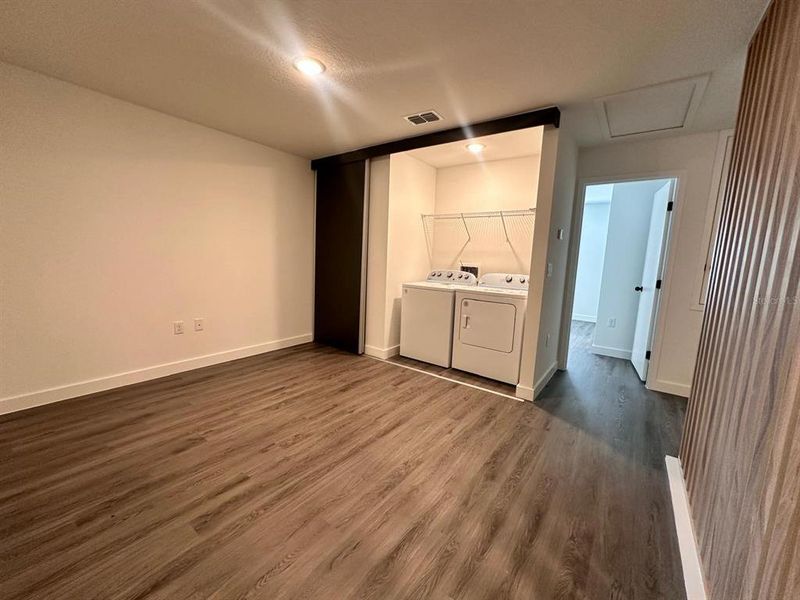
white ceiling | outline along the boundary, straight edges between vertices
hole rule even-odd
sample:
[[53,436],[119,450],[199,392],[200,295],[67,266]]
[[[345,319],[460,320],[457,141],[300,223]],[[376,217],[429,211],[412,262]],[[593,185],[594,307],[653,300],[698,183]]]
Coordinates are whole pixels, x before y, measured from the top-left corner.
[[648,180],[627,181],[614,183],[591,184],[586,186],[584,196],[584,204],[600,204],[612,202],[614,191],[624,187],[630,193],[639,193],[642,197],[650,199],[655,192],[670,182],[670,179],[654,179]]
[[615,184],[611,183],[612,184],[599,184],[589,185],[585,188],[584,197],[584,204],[597,204],[610,203],[613,195],[613,189]]
[[[133,102],[307,157],[318,157],[385,141],[556,104],[565,109],[565,121],[584,145],[602,141],[592,103],[594,98],[674,79],[707,73],[712,75],[692,127],[697,131],[731,126],[734,119],[746,46],[768,0],[606,0],[595,2],[557,2],[462,0],[124,0],[3,0],[0,4],[0,59]],[[291,68],[292,59],[301,54],[314,55],[329,67],[320,80],[309,81]],[[440,123],[414,127],[401,116],[427,109],[436,109],[446,118]]]
[[[486,136],[470,138],[469,141],[459,141],[422,148],[407,153],[436,168],[441,168],[466,164],[523,157],[541,154],[542,134],[542,127],[536,127]],[[475,154],[466,149],[466,145],[471,142],[478,142],[486,145],[481,153]]]

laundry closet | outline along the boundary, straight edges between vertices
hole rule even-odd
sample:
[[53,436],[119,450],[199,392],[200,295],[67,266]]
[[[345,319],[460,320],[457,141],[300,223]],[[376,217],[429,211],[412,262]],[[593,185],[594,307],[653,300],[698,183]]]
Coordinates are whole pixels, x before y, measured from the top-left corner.
[[385,360],[400,355],[414,360],[417,367],[436,366],[440,372],[450,368],[513,385],[518,381],[528,276],[530,271],[542,142],[541,126],[418,149],[371,159],[369,169],[368,233],[366,278],[365,353]]

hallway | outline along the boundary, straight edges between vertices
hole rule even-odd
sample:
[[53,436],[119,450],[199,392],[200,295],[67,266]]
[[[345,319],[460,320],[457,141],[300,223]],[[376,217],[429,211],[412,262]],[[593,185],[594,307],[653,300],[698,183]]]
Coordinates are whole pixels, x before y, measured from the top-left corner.
[[568,370],[557,372],[534,404],[568,422],[606,444],[623,458],[645,465],[661,473],[665,473],[664,456],[677,454],[686,406],[686,399],[676,396],[648,390],[638,377],[630,361],[595,354],[590,351],[594,323],[572,321]]

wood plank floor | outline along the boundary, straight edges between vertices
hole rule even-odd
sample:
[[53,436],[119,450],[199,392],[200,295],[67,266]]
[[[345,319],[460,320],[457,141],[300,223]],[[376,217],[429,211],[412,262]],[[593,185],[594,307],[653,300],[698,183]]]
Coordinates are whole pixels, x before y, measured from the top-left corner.
[[447,368],[427,363],[402,356],[397,355],[388,359],[387,362],[404,366],[409,367],[465,383],[483,388],[487,390],[511,396],[515,396],[516,390],[516,386],[508,384],[463,371],[453,368]]
[[0,599],[32,599],[430,598],[435,599],[682,598],[682,579],[662,456],[676,452],[683,414],[683,400],[644,391],[627,362],[574,351],[569,371],[556,376],[539,405],[517,402],[382,362],[310,344],[130,387],[0,417]]

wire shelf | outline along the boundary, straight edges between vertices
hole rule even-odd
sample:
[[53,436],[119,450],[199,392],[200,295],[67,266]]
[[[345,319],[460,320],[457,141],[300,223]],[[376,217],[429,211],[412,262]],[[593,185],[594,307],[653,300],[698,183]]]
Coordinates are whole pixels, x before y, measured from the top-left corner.
[[515,245],[521,244],[529,248],[535,222],[535,209],[525,209],[521,210],[490,211],[438,214],[423,214],[422,218],[429,255],[433,263],[435,239],[447,245],[457,247],[455,258],[457,261],[470,243],[477,243],[481,246],[503,244],[508,244],[513,250]]

